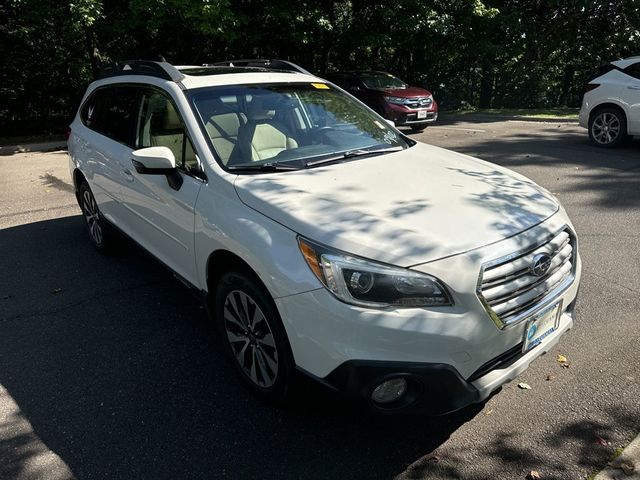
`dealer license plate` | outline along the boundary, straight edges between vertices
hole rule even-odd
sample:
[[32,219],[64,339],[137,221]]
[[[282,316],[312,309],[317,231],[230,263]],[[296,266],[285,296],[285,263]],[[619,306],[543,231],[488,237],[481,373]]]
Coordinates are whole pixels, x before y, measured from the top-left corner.
[[528,322],[525,330],[523,351],[528,351],[535,347],[544,341],[544,339],[557,329],[560,316],[562,302],[558,302],[542,310],[534,315]]
[[425,110],[423,111],[418,111],[417,114],[417,118],[420,119],[425,119],[427,116],[427,111]]

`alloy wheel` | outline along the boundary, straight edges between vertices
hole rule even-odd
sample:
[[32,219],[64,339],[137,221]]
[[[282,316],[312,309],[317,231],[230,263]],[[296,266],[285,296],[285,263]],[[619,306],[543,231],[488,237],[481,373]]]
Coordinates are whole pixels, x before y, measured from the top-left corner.
[[278,373],[278,353],[272,330],[266,317],[252,297],[240,290],[233,290],[226,297],[224,304],[224,328],[234,357],[244,374],[258,387],[269,388],[275,383]]
[[607,145],[612,143],[620,136],[621,130],[621,123],[617,115],[609,112],[602,112],[594,120],[592,124],[592,135],[596,142],[603,145]]
[[92,194],[88,189],[85,189],[82,197],[83,198],[82,207],[83,212],[89,231],[89,233],[93,241],[98,245],[102,245],[103,235],[102,228],[100,222],[99,211],[95,199]]

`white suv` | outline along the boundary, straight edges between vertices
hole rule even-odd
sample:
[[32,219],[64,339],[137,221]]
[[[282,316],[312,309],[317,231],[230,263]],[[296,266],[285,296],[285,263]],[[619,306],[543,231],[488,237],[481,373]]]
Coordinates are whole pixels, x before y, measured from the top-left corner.
[[566,213],[552,195],[523,176],[481,160],[411,140],[342,89],[310,74],[249,67],[174,67],[166,63],[136,61],[117,65],[89,86],[71,129],[69,142],[70,168],[91,240],[99,250],[107,250],[116,238],[114,230],[122,231],[168,266],[182,281],[201,294],[221,332],[223,344],[244,383],[256,394],[275,403],[286,398],[296,370],[355,398],[364,399],[374,410],[446,413],[481,400],[526,369],[533,360],[550,349],[571,326],[581,270],[576,234]]
[[633,57],[627,59],[615,61],[601,68],[586,86],[579,117],[579,124],[588,129],[590,140],[598,147],[616,147],[632,136],[640,134],[640,57]]

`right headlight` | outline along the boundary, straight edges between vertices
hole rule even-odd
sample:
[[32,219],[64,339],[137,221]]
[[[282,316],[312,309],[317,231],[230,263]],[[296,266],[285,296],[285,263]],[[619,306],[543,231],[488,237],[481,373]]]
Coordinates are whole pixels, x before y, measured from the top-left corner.
[[398,267],[394,267],[353,256],[319,245],[298,236],[299,247],[304,258],[312,271],[328,290],[341,300],[354,305],[377,308],[396,307],[423,307],[448,306],[454,303],[443,284],[433,276]]

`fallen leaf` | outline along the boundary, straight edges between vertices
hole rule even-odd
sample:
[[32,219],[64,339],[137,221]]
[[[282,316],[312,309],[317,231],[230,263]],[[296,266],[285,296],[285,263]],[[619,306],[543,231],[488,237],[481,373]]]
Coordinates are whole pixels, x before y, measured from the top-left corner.
[[633,474],[635,470],[635,465],[632,463],[628,461],[621,461],[617,466],[622,469],[625,474],[629,476]]
[[560,354],[558,354],[557,357],[557,361],[561,363],[563,363],[567,362],[567,358],[564,356]]
[[518,386],[521,389],[531,390],[531,386],[529,384],[522,382],[523,383],[519,383]]
[[550,374],[546,376],[546,381],[550,381],[554,379],[555,377],[556,376]]
[[568,363],[563,363],[561,364],[562,368],[568,369],[569,367],[570,369],[570,364]]
[[533,470],[529,472],[526,478],[528,480],[540,480],[541,478],[540,472]]
[[488,416],[492,414],[493,413],[493,409],[491,409],[486,412],[485,413],[486,416]]
[[62,292],[64,290],[61,288],[56,288],[50,293],[55,294],[57,294]]
[[434,454],[435,455],[428,456],[426,460],[430,462],[437,463],[440,461],[440,457],[439,456]]
[[596,437],[596,442],[602,446],[606,447],[610,444],[606,440],[600,437]]

